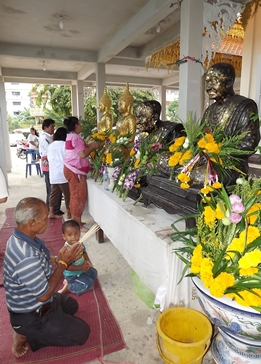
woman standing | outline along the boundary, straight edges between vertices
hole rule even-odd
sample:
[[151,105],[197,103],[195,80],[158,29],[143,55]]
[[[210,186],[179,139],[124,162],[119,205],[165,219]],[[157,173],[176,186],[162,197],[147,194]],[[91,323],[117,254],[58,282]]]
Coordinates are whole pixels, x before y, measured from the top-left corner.
[[96,142],[91,142],[90,144],[86,145],[84,141],[79,134],[81,133],[82,127],[78,118],[72,116],[64,119],[64,124],[68,131],[65,147],[64,174],[69,184],[70,196],[70,210],[73,220],[75,220],[79,223],[82,233],[89,230],[83,226],[81,219],[82,214],[84,210],[87,199],[87,188],[86,177],[89,167],[89,163],[86,157],[94,150],[101,146]]
[[29,146],[29,150],[31,150],[33,159],[36,161],[34,162],[38,162],[38,161],[40,157],[39,148],[39,135],[37,131],[34,127],[31,127],[30,129],[30,133],[27,138],[27,139]]
[[49,201],[49,218],[62,218],[62,215],[55,215],[55,208],[60,202],[60,196],[62,192],[64,197],[66,208],[66,218],[70,220],[71,216],[69,207],[70,201],[70,195],[68,182],[64,175],[65,144],[66,138],[68,132],[65,127],[59,127],[55,132],[53,136],[53,142],[49,145],[48,149],[47,154],[49,165],[49,177],[51,185],[51,191]]

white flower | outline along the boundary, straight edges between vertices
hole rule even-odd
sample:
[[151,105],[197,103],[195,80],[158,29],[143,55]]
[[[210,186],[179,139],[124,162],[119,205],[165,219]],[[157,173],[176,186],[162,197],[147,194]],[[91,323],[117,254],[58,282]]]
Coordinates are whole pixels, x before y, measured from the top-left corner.
[[136,159],[140,159],[140,152],[139,149],[135,155],[135,157]]
[[189,140],[190,139],[186,138],[183,144],[183,148],[185,148],[185,149],[189,147]]

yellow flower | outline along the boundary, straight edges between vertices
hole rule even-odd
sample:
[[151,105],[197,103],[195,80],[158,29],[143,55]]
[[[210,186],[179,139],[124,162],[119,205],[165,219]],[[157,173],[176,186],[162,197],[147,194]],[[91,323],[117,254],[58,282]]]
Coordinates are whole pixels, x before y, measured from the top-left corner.
[[106,164],[110,164],[112,161],[112,154],[111,153],[107,153],[106,156]]
[[209,186],[207,186],[203,188],[199,191],[203,194],[206,195],[214,190]]
[[203,258],[201,263],[200,272],[200,277],[205,287],[209,288],[211,283],[213,280],[213,276],[212,269],[214,264],[213,263],[210,258]]
[[184,165],[188,163],[192,157],[191,151],[189,148],[183,155],[180,160],[179,164],[182,165]]
[[225,217],[226,207],[225,209],[225,204],[223,202],[219,201],[217,204],[216,209],[216,218],[219,219],[223,219]]
[[255,306],[253,307],[260,306],[261,304],[261,290],[259,289],[253,289],[253,292],[257,293],[255,294],[248,291],[239,291],[240,295],[242,298],[235,294],[234,297],[234,298],[238,304],[245,306]]
[[254,226],[248,226],[248,228],[247,229],[242,231],[239,236],[241,238],[242,238],[244,241],[246,236],[246,243],[247,245],[254,241],[254,240],[260,236],[260,232],[258,228]]
[[246,269],[253,267],[257,267],[261,262],[261,251],[257,249],[254,250],[250,252],[248,252],[241,258],[240,258],[238,262],[239,268]]
[[175,144],[173,144],[169,147],[169,151],[173,152],[177,150],[178,148],[184,144],[185,138],[186,137],[180,137],[176,139],[174,143]]
[[169,158],[168,164],[171,168],[172,167],[176,166],[179,162],[180,158],[181,158],[182,154],[181,152],[176,152],[174,155]]
[[212,184],[212,186],[214,189],[218,189],[222,188],[222,184],[220,182],[216,182]]
[[210,224],[214,222],[216,217],[216,213],[215,212],[210,206],[206,206],[203,213],[204,215],[204,220],[207,225],[210,226]]
[[141,187],[140,183],[138,183],[133,186],[136,188],[137,188]]
[[130,151],[129,155],[132,156],[136,154],[135,150],[132,148]]
[[254,268],[253,267],[245,269],[240,269],[239,272],[241,276],[250,277],[253,275],[258,273],[258,268]]
[[111,134],[110,133],[109,139],[111,143],[115,143],[116,142],[116,138],[115,135]]
[[140,163],[140,159],[138,159],[135,161],[134,168],[137,168],[138,167]]
[[210,142],[212,143],[207,143],[205,147],[209,153],[213,153],[217,154],[221,151],[220,150],[218,146],[215,142]]
[[180,186],[180,188],[185,189],[186,189],[190,188],[189,184],[185,183],[181,183]]
[[195,274],[198,274],[200,271],[201,262],[203,257],[202,254],[202,247],[203,246],[199,245],[194,249],[192,258],[191,259],[191,272]]
[[182,173],[178,174],[177,178],[182,182],[188,182],[190,181],[190,177],[185,173]]
[[[259,215],[259,211],[261,210],[261,205],[260,203],[256,203],[254,204],[253,204],[249,210],[247,215],[248,219],[248,223],[252,225],[255,224],[256,220],[257,219]],[[256,213],[250,216],[249,215],[253,213],[255,212],[256,212]]]
[[199,140],[197,144],[198,144],[199,147],[203,149],[207,147],[205,146],[209,143],[213,143],[214,141],[213,135],[211,134],[206,134],[204,137]]
[[235,255],[235,253],[233,252],[231,252],[231,250],[235,251],[239,251],[237,252],[242,253],[244,249],[244,239],[240,238],[233,238],[233,239],[230,245],[228,246],[227,251],[226,259],[229,260],[229,259],[234,257]]
[[210,285],[210,292],[213,296],[218,297],[222,297],[224,294],[225,290],[229,287],[234,285],[235,281],[235,280],[234,276],[225,272],[221,272],[215,279],[213,279]]

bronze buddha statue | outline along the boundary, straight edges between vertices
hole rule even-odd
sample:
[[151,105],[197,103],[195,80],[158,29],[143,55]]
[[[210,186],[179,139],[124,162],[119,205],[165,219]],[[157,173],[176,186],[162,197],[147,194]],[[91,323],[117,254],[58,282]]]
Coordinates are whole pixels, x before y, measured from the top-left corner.
[[154,100],[145,100],[136,107],[135,113],[137,118],[137,122],[136,131],[141,132],[153,133],[159,136],[159,139],[163,140],[168,143],[180,136],[184,135],[183,124],[169,121],[163,121],[160,119],[161,109],[161,105],[158,101]]
[[99,103],[99,107],[98,107],[101,113],[103,114],[97,125],[98,132],[100,132],[111,131],[113,126],[113,117],[111,113],[110,112],[111,105],[112,103],[110,98],[107,93],[107,89],[105,86],[103,96],[100,98]]
[[[254,100],[235,94],[233,87],[235,79],[235,72],[234,67],[230,64],[221,62],[213,65],[208,69],[205,80],[206,90],[210,99],[215,101],[205,111],[202,118],[201,123],[205,123],[211,130],[214,127],[222,127],[226,135],[230,137],[243,132],[248,132],[242,140],[239,147],[242,150],[254,152],[260,140],[260,134],[258,112],[257,106]],[[203,156],[192,170],[190,176],[191,187],[200,188],[204,185],[206,166],[206,161]],[[234,184],[237,178],[241,173],[234,170],[228,170],[223,182],[225,185]],[[248,162],[249,152],[241,156],[237,168],[244,173],[248,174]],[[160,173],[166,176],[170,175],[170,168],[167,167],[167,159],[161,158],[161,164],[159,168]]]
[[134,101],[134,99],[129,90],[129,85],[127,82],[126,87],[126,88],[123,94],[119,99],[118,104],[118,109],[122,116],[117,122],[116,125],[116,129],[119,131],[120,135],[132,134],[134,135],[136,131],[136,117],[132,112],[132,108]]

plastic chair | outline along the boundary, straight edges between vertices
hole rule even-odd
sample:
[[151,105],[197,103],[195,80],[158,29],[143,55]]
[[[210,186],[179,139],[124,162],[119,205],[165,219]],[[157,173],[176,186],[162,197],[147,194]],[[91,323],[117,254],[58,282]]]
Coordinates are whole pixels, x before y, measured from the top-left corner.
[[[40,164],[39,162],[35,162],[34,157],[33,151],[29,150],[27,151],[26,152],[26,172],[25,176],[27,179],[28,173],[31,177],[32,173],[32,166],[35,166],[37,174],[38,175],[41,177],[42,177],[42,174]],[[29,160],[30,158],[30,162]]]

